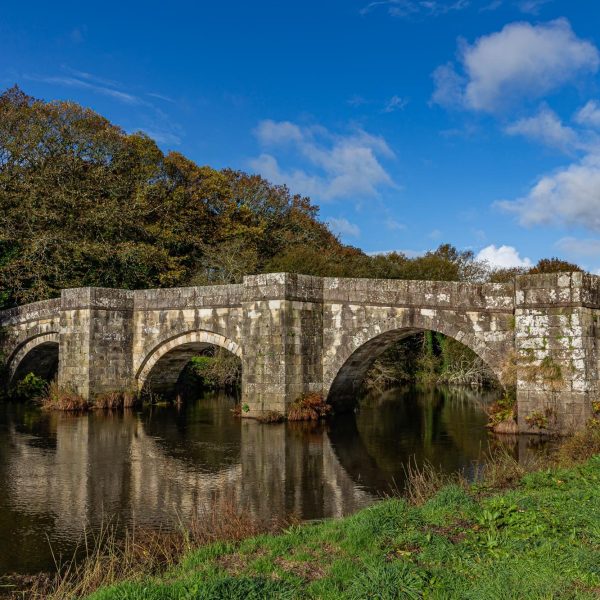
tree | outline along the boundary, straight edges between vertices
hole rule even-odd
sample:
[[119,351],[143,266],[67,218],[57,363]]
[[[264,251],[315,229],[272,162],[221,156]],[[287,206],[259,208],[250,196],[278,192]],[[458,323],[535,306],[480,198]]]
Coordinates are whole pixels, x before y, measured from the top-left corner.
[[562,272],[577,272],[582,271],[581,267],[573,263],[570,263],[558,258],[554,257],[539,260],[535,266],[528,271],[529,274],[551,273]]

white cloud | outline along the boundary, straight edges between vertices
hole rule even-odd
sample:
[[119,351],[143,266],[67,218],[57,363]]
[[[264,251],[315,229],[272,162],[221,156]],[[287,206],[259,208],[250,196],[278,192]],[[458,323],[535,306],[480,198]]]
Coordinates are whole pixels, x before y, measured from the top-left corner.
[[575,114],[575,121],[580,124],[598,128],[600,128],[600,104],[595,100],[590,100]]
[[399,96],[393,95],[387,102],[384,108],[384,112],[389,113],[404,109],[408,103],[408,100]]
[[[279,122],[267,120],[260,123],[255,131],[259,143],[270,149],[250,161],[250,167],[275,183],[288,185],[292,191],[326,200],[351,197],[376,197],[380,186],[394,186],[393,181],[380,162],[380,157],[393,158],[394,154],[382,137],[372,135],[360,129],[346,135],[334,134],[322,127],[303,127],[288,121]],[[284,169],[273,153],[276,148],[286,154],[286,158],[301,165]]]
[[580,226],[596,231],[600,231],[600,155],[590,154],[579,161],[548,175],[542,177],[532,188],[527,195],[514,201],[501,201],[496,204],[503,210],[516,214],[521,224],[527,226],[542,224],[573,225]]
[[460,50],[460,73],[451,65],[440,66],[433,74],[435,86],[432,101],[450,107],[460,104],[465,108],[477,111],[496,112],[519,98],[537,98],[572,81],[583,72],[596,72],[600,63],[600,54],[592,43],[577,37],[566,19],[560,19],[535,26],[525,22],[507,24],[501,31],[480,37],[472,46],[464,42]]
[[477,260],[486,262],[491,266],[496,268],[532,267],[532,261],[528,258],[522,258],[513,246],[503,245],[497,247],[494,245],[489,245],[481,250],[476,257]]
[[570,150],[578,145],[578,135],[572,128],[565,126],[557,115],[551,109],[546,106],[542,106],[536,115],[532,117],[522,119],[512,124],[505,128],[505,132],[510,135],[521,135],[542,143],[548,146],[557,148],[566,151]]
[[600,257],[600,239],[580,239],[572,237],[564,237],[557,242],[556,245],[561,251],[573,256],[589,256],[597,258]]
[[360,229],[357,225],[350,222],[345,218],[330,218],[326,220],[333,232],[340,235],[344,235],[354,237],[358,237],[360,234]]

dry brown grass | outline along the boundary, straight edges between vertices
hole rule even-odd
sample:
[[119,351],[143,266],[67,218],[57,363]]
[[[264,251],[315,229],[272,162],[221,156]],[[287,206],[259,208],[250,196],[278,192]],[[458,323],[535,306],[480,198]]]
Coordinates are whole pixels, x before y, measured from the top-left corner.
[[264,424],[273,423],[282,423],[285,419],[284,415],[277,411],[267,411],[256,418],[261,423],[266,423]]
[[309,393],[302,396],[292,403],[288,411],[287,419],[290,421],[315,421],[325,417],[331,412],[331,406],[327,404],[322,394],[316,393]]
[[97,409],[106,409],[111,410],[123,408],[131,408],[137,405],[139,401],[139,395],[134,391],[126,390],[128,391],[111,391],[96,395],[93,402],[93,407]]
[[128,579],[134,580],[147,575],[158,574],[177,564],[185,553],[216,541],[235,542],[264,533],[277,533],[293,524],[294,520],[274,520],[269,523],[260,523],[238,509],[231,499],[220,499],[185,526],[178,520],[174,530],[160,530],[145,528],[137,528],[127,532],[123,538],[119,538],[114,526],[104,526],[94,534],[85,536],[75,558],[57,567],[56,573],[51,576],[44,574],[28,578],[14,577],[12,589],[6,597],[15,598],[28,598],[32,600],[68,600],[85,596],[104,586]]
[[41,407],[47,410],[52,410],[80,412],[86,411],[90,409],[90,403],[72,389],[68,388],[59,387],[57,383],[54,381],[48,385],[47,394],[40,399]]
[[420,466],[414,461],[409,461],[405,467],[405,486],[401,496],[405,498],[410,504],[417,506],[421,506],[434,496],[444,487],[451,484],[455,484],[466,487],[468,483],[462,473],[447,474],[436,468],[431,463],[427,462]]
[[558,463],[564,466],[571,466],[578,463],[584,462],[590,458],[600,453],[600,421],[594,418],[589,421],[584,429],[564,439],[558,449],[557,454]]

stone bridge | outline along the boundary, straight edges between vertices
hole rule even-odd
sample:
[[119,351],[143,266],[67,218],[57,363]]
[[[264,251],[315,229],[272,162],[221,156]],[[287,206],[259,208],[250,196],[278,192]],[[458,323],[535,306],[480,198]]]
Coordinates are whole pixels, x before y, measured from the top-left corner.
[[209,346],[219,346],[239,356],[242,362],[242,396],[250,417],[272,410],[285,413],[290,403],[307,391],[322,393],[337,405],[354,399],[369,365],[393,342],[422,330],[438,331],[467,345],[485,361],[503,385],[516,381],[520,430],[530,431],[533,423],[549,421],[554,429],[565,431],[581,426],[593,413],[594,400],[600,399],[600,278],[579,272],[523,276],[507,284],[483,284],[419,281],[324,278],[290,274],[269,274],[244,277],[244,284],[169,289],[135,290],[84,288],[62,290],[61,297],[0,312],[6,370],[5,383],[10,384],[31,371],[47,377],[56,372],[59,385],[70,386],[86,398],[110,391],[146,387],[160,393],[171,391],[188,359]]

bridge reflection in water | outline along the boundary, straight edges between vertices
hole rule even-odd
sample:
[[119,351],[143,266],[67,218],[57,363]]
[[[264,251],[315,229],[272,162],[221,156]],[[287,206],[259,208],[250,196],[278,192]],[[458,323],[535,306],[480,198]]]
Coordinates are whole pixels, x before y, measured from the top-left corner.
[[303,519],[342,516],[367,505],[395,486],[402,486],[404,467],[412,455],[419,463],[426,459],[448,471],[468,467],[488,446],[482,403],[490,400],[475,391],[421,390],[394,390],[370,400],[354,414],[341,416],[324,423],[295,423],[263,425],[251,420],[234,419],[230,412],[234,400],[215,394],[180,408],[149,408],[142,411],[109,414],[97,412],[82,416],[43,412],[21,406],[2,406],[0,419],[0,571],[32,571],[49,568],[52,563],[48,539],[54,551],[68,557],[85,530],[110,521],[122,529],[133,525],[169,527],[225,496],[258,520],[294,514]]

